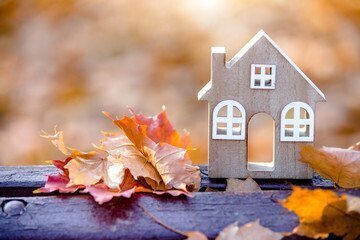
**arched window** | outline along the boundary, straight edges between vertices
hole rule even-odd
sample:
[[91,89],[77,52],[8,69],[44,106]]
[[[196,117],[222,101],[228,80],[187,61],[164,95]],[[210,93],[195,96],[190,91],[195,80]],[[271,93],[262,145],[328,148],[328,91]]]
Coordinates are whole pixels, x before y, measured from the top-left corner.
[[312,142],[314,139],[314,113],[312,109],[308,104],[301,102],[292,102],[284,107],[281,114],[281,136],[280,140],[283,141],[309,142]]
[[245,110],[241,104],[235,101],[231,100],[226,100],[219,103],[214,109],[213,114],[212,137],[214,139],[242,140],[245,139]]

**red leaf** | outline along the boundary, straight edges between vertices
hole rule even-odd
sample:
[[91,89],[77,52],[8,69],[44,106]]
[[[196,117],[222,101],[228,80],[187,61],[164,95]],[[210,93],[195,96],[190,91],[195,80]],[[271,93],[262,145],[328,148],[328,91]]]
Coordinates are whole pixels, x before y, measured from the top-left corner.
[[63,171],[63,172],[67,177],[69,174],[69,173],[67,169],[63,167],[71,160],[73,159],[70,157],[69,157],[64,160],[52,160],[52,164],[57,168]]
[[182,136],[174,129],[170,122],[168,118],[165,109],[159,114],[153,117],[147,117],[142,114],[136,114],[131,108],[130,111],[133,115],[133,119],[137,124],[141,125],[146,126],[146,135],[152,140],[156,143],[164,142],[177,147],[185,148],[190,147],[191,142],[190,137],[190,133],[186,131],[184,135]]
[[46,182],[45,186],[34,191],[34,193],[46,193],[53,192],[58,190],[61,193],[73,193],[82,188],[84,188],[84,186],[75,185],[70,187],[67,187],[68,181],[69,183],[69,178],[66,176],[59,174],[55,174],[57,175],[49,175]]
[[95,201],[99,203],[100,205],[111,200],[114,197],[121,197],[130,198],[135,191],[135,187],[132,188],[125,191],[115,190],[110,189],[104,184],[100,183],[95,185],[86,187],[81,193],[88,193],[93,196]]

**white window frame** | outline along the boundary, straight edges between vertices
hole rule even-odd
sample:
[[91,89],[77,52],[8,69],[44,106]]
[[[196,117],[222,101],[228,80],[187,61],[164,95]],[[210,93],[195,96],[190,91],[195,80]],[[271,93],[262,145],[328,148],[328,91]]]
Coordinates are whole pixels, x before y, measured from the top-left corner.
[[[239,103],[233,100],[225,100],[217,104],[213,111],[212,128],[212,139],[216,139],[237,140],[244,140],[245,138],[245,127],[246,115],[244,107]],[[217,131],[217,127],[218,123],[226,123],[226,135],[224,134],[218,134]],[[241,127],[241,130],[239,135],[233,135],[233,124],[235,123],[239,123]],[[218,114],[221,108],[227,106],[227,112],[226,117],[222,117],[218,116]],[[241,117],[234,117],[233,115],[233,111],[234,107],[238,109],[241,113]]]
[[[275,89],[275,85],[276,77],[275,79],[276,73],[276,65],[255,64],[254,64],[251,64],[251,83],[250,85],[251,89]],[[266,74],[266,70],[264,70],[268,67],[272,68],[271,74]],[[265,86],[265,81],[267,80],[270,79],[271,81],[271,86]],[[255,80],[260,80],[260,86],[256,86],[255,84]],[[260,68],[260,74],[257,74],[255,70],[256,68]]]
[[[312,108],[307,104],[303,102],[292,102],[285,106],[281,114],[281,136],[280,141],[299,142],[313,142],[314,140],[314,113]],[[303,137],[300,136],[300,125],[310,126],[309,127],[309,136]],[[285,126],[288,125],[293,125],[293,136],[285,136]],[[304,108],[308,114],[309,118],[307,119],[301,119],[300,116],[300,108]],[[292,119],[287,119],[285,118],[288,111],[292,109],[293,107],[294,109],[294,118]]]

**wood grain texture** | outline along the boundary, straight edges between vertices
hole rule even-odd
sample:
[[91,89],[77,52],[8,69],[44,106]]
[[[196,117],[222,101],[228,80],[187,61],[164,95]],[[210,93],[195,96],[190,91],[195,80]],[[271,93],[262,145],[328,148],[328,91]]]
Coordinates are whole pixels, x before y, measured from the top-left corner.
[[[18,216],[8,217],[3,212],[0,218],[0,238],[23,239],[105,239],[183,239],[185,238],[160,226],[151,219],[137,204],[141,204],[161,221],[181,231],[191,231],[196,230],[204,232],[208,236],[213,238],[226,226],[236,221],[242,224],[261,218],[261,224],[275,231],[291,231],[298,223],[297,217],[280,206],[275,200],[285,198],[289,193],[288,191],[269,191],[264,193],[241,194],[215,193],[199,193],[193,198],[161,196],[155,196],[144,194],[138,194],[130,199],[117,199],[100,206],[89,195],[60,197],[53,196],[43,197],[25,197],[20,199],[27,203],[24,213]],[[0,198],[0,203],[8,199]]]
[[[260,218],[261,224],[275,231],[291,231],[298,222],[297,217],[280,206],[277,201],[286,197],[291,193],[287,190],[281,190],[235,194],[223,192],[197,192],[194,198],[163,196],[158,196],[147,194],[136,194],[130,199],[118,198],[99,206],[89,195],[80,194],[68,195],[55,193],[51,196],[33,195],[29,190],[44,185],[44,175],[58,172],[53,166],[25,166],[23,167],[0,167],[0,203],[1,207],[0,218],[0,239],[184,239],[184,237],[176,234],[159,225],[148,216],[139,205],[147,209],[161,221],[181,231],[190,231],[197,230],[203,232],[212,239],[226,226],[236,221],[243,224]],[[202,188],[211,187],[220,190],[225,189],[227,182],[223,179],[211,179],[207,177],[207,166],[200,166],[202,174]],[[257,180],[263,189],[289,189],[291,182],[278,180]],[[6,213],[5,206],[11,200],[17,200],[25,204],[25,209],[20,214],[12,216]],[[304,186],[314,186],[331,187],[328,181],[315,177],[311,182],[303,180],[294,180],[293,184]],[[340,193],[344,192],[359,196],[360,190],[346,190],[336,189]],[[16,197],[2,197],[13,195],[8,189],[18,189]],[[293,236],[285,239],[306,239],[297,236]]]
[[[209,176],[216,178],[225,178],[229,177],[244,178],[248,176],[255,178],[310,179],[313,177],[313,170],[306,164],[299,162],[299,157],[300,146],[306,144],[313,145],[313,142],[280,142],[281,111],[288,104],[292,102],[298,101],[306,103],[315,111],[315,106],[317,102],[325,100],[313,87],[273,45],[267,38],[263,36],[236,62],[230,68],[226,67],[225,53],[218,52],[212,54],[212,71],[211,78],[212,84],[210,89],[200,99],[208,101],[209,109]],[[248,145],[248,126],[251,119],[256,113],[265,113],[272,117],[275,123],[275,137],[274,141],[275,145],[274,153],[275,157],[275,167],[274,171],[249,171],[247,167]],[[217,104],[224,100],[233,100],[240,103],[246,109],[245,140],[224,140],[212,139],[211,135],[213,124],[212,113]],[[251,64],[265,64],[276,65],[276,78],[275,89],[250,89],[251,69]]]

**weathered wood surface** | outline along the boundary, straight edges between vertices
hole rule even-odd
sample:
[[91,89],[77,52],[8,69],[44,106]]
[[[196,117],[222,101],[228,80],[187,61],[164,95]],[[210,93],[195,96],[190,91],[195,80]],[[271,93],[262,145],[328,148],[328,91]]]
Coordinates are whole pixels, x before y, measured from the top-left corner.
[[[27,202],[26,209],[22,215],[10,217],[2,215],[0,219],[0,237],[5,238],[28,238],[39,239],[43,238],[62,239],[67,238],[92,239],[96,238],[123,239],[150,239],[154,238],[175,239],[182,239],[184,238],[160,226],[149,217],[137,204],[141,204],[160,220],[177,229],[183,231],[199,230],[205,233],[210,237],[214,237],[227,225],[237,221],[241,224],[260,218],[263,225],[277,231],[289,231],[298,224],[296,216],[282,208],[275,199],[286,197],[288,191],[278,192],[269,191],[264,193],[241,194],[237,195],[224,193],[199,193],[193,198],[178,197],[178,198],[140,194],[131,199],[117,199],[101,206],[95,203],[91,197],[86,195],[68,196],[25,197],[20,199]],[[0,202],[10,199],[0,198]]]
[[[277,201],[284,198],[290,194],[290,190],[267,190],[263,192],[234,194],[223,192],[197,192],[194,198],[163,196],[156,196],[148,194],[136,194],[130,199],[118,198],[100,206],[88,195],[64,195],[54,194],[46,196],[32,195],[32,190],[43,185],[45,179],[42,175],[58,172],[55,168],[48,166],[28,167],[0,167],[0,202],[1,206],[0,221],[0,239],[152,239],[156,238],[167,239],[183,239],[183,236],[176,234],[159,225],[148,216],[139,205],[144,207],[163,222],[181,231],[191,231],[196,230],[204,232],[208,237],[213,238],[227,225],[237,221],[240,225],[260,218],[261,224],[274,230],[284,232],[292,230],[298,223],[297,217],[280,206]],[[220,189],[225,188],[225,181],[220,179],[207,179],[207,169],[202,165],[203,189],[210,187]],[[10,201],[20,200],[20,206],[24,203],[23,211],[12,213],[5,209]],[[263,182],[264,190],[278,187],[287,189],[290,184],[282,182],[267,184]],[[346,191],[355,195],[360,195],[360,191]],[[300,185],[305,185],[310,182],[294,182]],[[297,236],[290,239],[302,239]],[[345,191],[337,189],[338,193]]]

